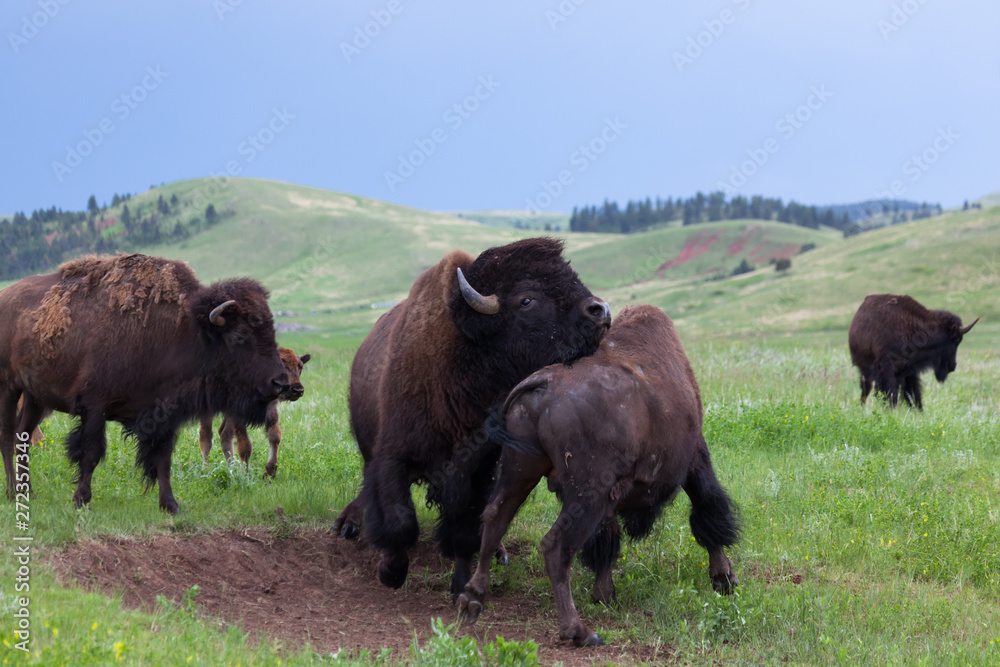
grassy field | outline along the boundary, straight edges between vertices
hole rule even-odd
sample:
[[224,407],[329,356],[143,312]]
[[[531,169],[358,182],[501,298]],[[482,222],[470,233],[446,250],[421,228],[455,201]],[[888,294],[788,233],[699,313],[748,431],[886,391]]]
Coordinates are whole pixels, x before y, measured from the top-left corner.
[[[666,648],[675,662],[691,664],[996,664],[1000,658],[1000,309],[997,296],[1000,208],[893,226],[844,240],[829,233],[740,221],[654,231],[642,236],[570,235],[567,252],[584,280],[617,309],[627,303],[654,303],[674,318],[700,381],[706,408],[705,429],[717,473],[742,510],[743,540],[730,554],[741,582],[738,596],[719,597],[711,591],[706,554],[691,540],[684,494],[666,511],[648,540],[627,545],[615,574],[619,601],[611,608],[589,603],[590,576],[574,567],[574,596],[583,616],[607,642]],[[275,320],[314,328],[279,335],[279,343],[314,355],[303,376],[307,396],[282,411],[283,440],[277,481],[262,482],[260,451],[250,472],[225,466],[216,450],[211,464],[202,463],[194,428],[182,432],[174,459],[174,491],[183,509],[175,518],[162,514],[133,467],[134,452],[115,426],[109,428],[109,454],[95,474],[90,508],[72,508],[73,476],[61,444],[72,420],[57,414],[45,424],[46,443],[31,452],[31,654],[14,650],[17,518],[11,503],[0,516],[0,658],[7,664],[372,664],[379,653],[334,657],[304,647],[246,638],[250,628],[221,627],[202,614],[194,594],[148,611],[124,611],[120,600],[58,583],[50,554],[82,540],[204,534],[255,527],[281,536],[327,526],[360,486],[360,460],[347,422],[346,391],[352,355],[378,313],[369,303],[402,297],[416,273],[455,246],[472,252],[519,237],[519,233],[334,193],[266,182],[236,180],[225,196],[241,211],[203,234],[157,253],[187,259],[204,280],[247,272],[272,288],[272,308],[296,313]],[[927,378],[924,412],[857,405],[858,383],[846,350],[846,326],[865,293],[908,292],[928,305],[983,319],[959,349],[958,369],[943,386]],[[693,233],[720,234],[712,249],[722,260],[743,234],[761,234],[739,252],[767,243],[817,243],[818,249],[798,255],[784,276],[770,268],[716,281],[693,264],[661,279],[655,269],[678,257]],[[533,591],[547,611],[537,624],[556,624],[538,545],[559,509],[544,487],[535,490],[505,541],[522,546],[510,567],[494,569],[493,591]],[[411,653],[394,652],[382,663],[470,664],[459,629]],[[430,530],[435,515],[417,502],[421,524]],[[170,184],[183,200],[200,182]],[[510,657],[529,647],[506,647]]]

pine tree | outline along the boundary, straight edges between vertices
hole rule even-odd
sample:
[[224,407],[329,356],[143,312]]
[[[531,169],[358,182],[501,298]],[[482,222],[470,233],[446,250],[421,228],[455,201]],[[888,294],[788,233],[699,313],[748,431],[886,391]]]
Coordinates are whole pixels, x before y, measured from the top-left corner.
[[96,200],[96,197],[93,195],[91,195],[88,201],[87,205],[87,209],[92,215],[96,215],[99,210]]

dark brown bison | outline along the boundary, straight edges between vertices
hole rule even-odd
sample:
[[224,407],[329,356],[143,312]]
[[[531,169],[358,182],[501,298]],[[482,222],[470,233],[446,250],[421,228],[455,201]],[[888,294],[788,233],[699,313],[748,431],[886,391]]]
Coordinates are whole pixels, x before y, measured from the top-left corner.
[[358,534],[363,503],[366,536],[383,553],[377,569],[382,584],[398,588],[405,582],[409,561],[407,550],[416,542],[419,531],[409,486],[417,481],[427,484],[427,501],[440,510],[436,539],[442,554],[456,561],[451,585],[454,596],[464,589],[479,542],[480,514],[486,505],[500,446],[489,441],[481,429],[491,407],[496,407],[519,381],[545,364],[573,359],[593,352],[611,322],[607,303],[591,294],[561,255],[562,243],[554,239],[534,238],[487,250],[477,258],[455,250],[419,276],[406,299],[380,318],[358,351],[352,367],[349,401],[352,427],[365,463],[362,494],[341,513],[333,527],[346,537]]
[[[299,376],[304,366],[311,358],[310,354],[299,356],[290,348],[279,347],[279,353],[290,379],[290,387],[279,399],[274,401],[268,406],[264,425],[269,443],[269,455],[265,468],[265,475],[274,478],[277,470],[277,454],[282,434],[279,422],[278,404],[283,401],[294,402],[303,396],[305,391]],[[238,458],[248,467],[253,448],[248,436],[246,425],[237,418],[225,414],[219,428],[220,446],[228,463],[233,461],[232,444],[235,436]],[[212,432],[213,416],[203,416],[200,421],[199,440],[204,460],[208,462],[213,440]]]
[[849,332],[849,346],[853,365],[859,369],[861,390],[860,404],[864,405],[874,383],[876,390],[886,396],[891,406],[896,407],[900,387],[908,405],[922,409],[920,372],[933,367],[936,379],[942,384],[955,369],[957,347],[979,319],[964,327],[959,317],[945,310],[929,310],[908,295],[872,294],[867,296],[851,321]]
[[[158,483],[160,507],[174,514],[179,509],[170,486],[171,456],[179,426],[199,415],[220,412],[233,415],[249,424],[263,424],[269,404],[288,388],[289,377],[278,355],[266,291],[255,280],[238,279],[202,286],[185,263],[141,255],[122,255],[114,257],[87,257],[63,264],[56,273],[26,278],[0,292],[0,442],[10,494],[13,478],[12,457],[15,434],[34,430],[45,408],[79,416],[79,423],[66,439],[67,454],[80,473],[73,501],[80,507],[91,499],[91,476],[106,452],[105,423],[117,420],[137,443],[136,463],[150,484]],[[23,412],[15,425],[16,404],[24,396]]]
[[[690,526],[694,537],[709,552],[709,572],[716,590],[727,593],[739,584],[723,548],[735,544],[739,532],[733,504],[715,477],[702,431],[702,404],[697,382],[671,320],[655,306],[625,307],[595,353],[570,365],[550,366],[531,375],[513,389],[502,408],[507,420],[492,435],[504,443],[496,494],[484,512],[480,553],[490,553],[499,542],[522,503],[543,476],[562,502],[562,510],[542,542],[546,571],[553,586],[561,637],[581,646],[604,643],[580,618],[570,591],[570,565],[576,552],[596,576],[591,598],[606,603],[615,595],[611,569],[620,553],[620,516],[626,532],[635,539],[647,536],[664,506],[683,488],[691,500]],[[458,601],[463,618],[474,621],[481,612],[489,585],[490,559],[480,558],[478,567]]]

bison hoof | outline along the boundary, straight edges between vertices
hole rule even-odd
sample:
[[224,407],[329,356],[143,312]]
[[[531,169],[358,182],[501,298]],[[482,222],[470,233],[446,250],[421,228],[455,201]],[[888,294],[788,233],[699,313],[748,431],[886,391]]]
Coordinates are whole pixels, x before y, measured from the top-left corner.
[[357,524],[347,518],[341,522],[340,520],[335,522],[333,528],[334,532],[339,534],[340,537],[347,539],[357,538],[360,534],[360,530]]
[[603,646],[606,643],[595,633],[584,627],[585,632],[576,634],[571,638],[574,644],[577,648]]
[[381,583],[386,586],[396,589],[400,588],[406,580],[408,569],[409,559],[406,554],[393,556],[383,556],[378,565],[378,576]]
[[462,622],[474,623],[478,618],[483,609],[483,604],[479,601],[471,598],[467,592],[458,596],[457,602],[459,609],[459,617]]
[[713,589],[720,594],[727,595],[733,593],[739,584],[738,579],[735,574],[721,574],[713,576]]
[[164,511],[171,515],[176,515],[179,511],[179,504],[174,500],[172,499],[167,501],[160,504],[160,508]]
[[495,554],[495,560],[498,565],[505,566],[509,564],[509,557],[508,553],[505,548],[501,545],[497,550]]

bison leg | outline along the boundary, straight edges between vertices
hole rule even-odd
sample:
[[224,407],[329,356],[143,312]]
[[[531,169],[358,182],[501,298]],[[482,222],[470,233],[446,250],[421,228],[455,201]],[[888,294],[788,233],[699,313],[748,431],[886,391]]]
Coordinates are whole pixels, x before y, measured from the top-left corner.
[[140,438],[137,451],[137,465],[143,472],[147,482],[147,488],[155,482],[159,488],[159,505],[161,509],[171,514],[177,514],[180,507],[173,496],[170,477],[172,453],[176,439],[176,431],[167,431]]
[[909,375],[903,379],[903,392],[904,398],[909,406],[914,407],[922,411],[921,388],[921,382],[919,376],[915,375]]
[[247,428],[245,424],[232,420],[232,430],[235,436],[237,457],[248,468],[253,449],[252,444],[249,438]]
[[91,489],[91,483],[93,472],[106,453],[105,419],[101,411],[85,410],[80,415],[80,423],[70,434],[67,440],[67,453],[71,461],[77,464],[78,470],[77,488],[73,497],[74,504],[78,508],[90,502],[92,496]]
[[[555,523],[542,541],[546,571],[553,588],[555,602],[560,622],[560,638],[572,640],[576,647],[604,645],[603,640],[581,620],[573,600],[570,585],[570,575],[572,559],[593,534],[606,515],[602,508],[586,507],[581,508],[581,501],[573,501],[564,505]],[[564,498],[578,498],[582,496],[568,485],[564,488]]]
[[875,370],[876,374],[874,379],[876,389],[886,397],[891,407],[896,408],[898,400],[898,380],[892,367],[891,363],[883,363]]
[[[442,555],[455,560],[451,584],[453,604],[464,590],[472,572],[473,559],[480,546],[481,540],[481,518],[487,504],[498,457],[500,452],[495,450],[496,456],[487,456],[480,460],[470,479],[452,479],[446,483],[470,489],[466,500],[442,504],[439,524],[435,537]],[[495,547],[486,553],[491,554],[497,551]]]
[[19,392],[7,387],[1,387],[0,392],[0,451],[3,461],[6,479],[6,493],[9,498],[14,499],[15,475],[14,456],[16,433],[15,424],[17,409],[17,403]]
[[266,431],[269,444],[269,454],[265,469],[265,475],[273,478],[276,476],[277,464],[277,456],[282,434],[279,422],[278,401],[273,401],[268,407],[265,422]]
[[872,380],[861,373],[860,381],[861,391],[860,405],[864,406],[872,388]]
[[[518,466],[512,455],[510,459],[505,459],[497,486],[498,491],[496,496],[485,509],[482,515],[482,536],[480,546],[480,557],[475,573],[465,586],[464,590],[457,598],[461,619],[474,623],[482,610],[488,589],[492,559],[488,556],[502,548],[501,541],[518,510],[550,465],[547,459],[525,459],[530,467]],[[537,462],[541,469],[533,469],[532,462]]]
[[364,501],[363,502],[363,491],[343,509],[336,519],[333,525],[333,531],[341,537],[350,539],[358,536],[362,525]]
[[368,540],[383,552],[378,567],[379,580],[385,585],[394,588],[402,587],[407,575],[409,562],[407,550],[416,543],[419,533],[419,528],[410,490],[409,473],[405,462],[389,459],[372,466],[372,474],[366,477],[364,491],[367,511],[366,528]]
[[235,436],[235,428],[232,420],[228,415],[224,415],[219,428],[220,442],[220,446],[227,462],[231,464],[233,460],[233,440]]
[[199,444],[203,455],[203,459],[207,464],[209,461],[209,456],[212,446],[213,435],[212,428],[213,417],[211,415],[201,417],[199,429]]
[[709,554],[709,572],[715,590],[724,594],[730,594],[739,583],[729,560],[723,552],[723,547],[731,546],[737,542],[739,535],[739,527],[734,511],[735,506],[719,483],[713,471],[707,446],[702,441],[692,463],[683,486],[691,501],[692,506],[689,520],[693,537]]
[[581,559],[585,565],[595,573],[595,583],[591,593],[592,601],[606,604],[612,602],[615,596],[615,591],[612,576],[612,569],[620,554],[620,527],[617,517],[611,512],[604,520],[597,530],[586,543],[581,552]]

